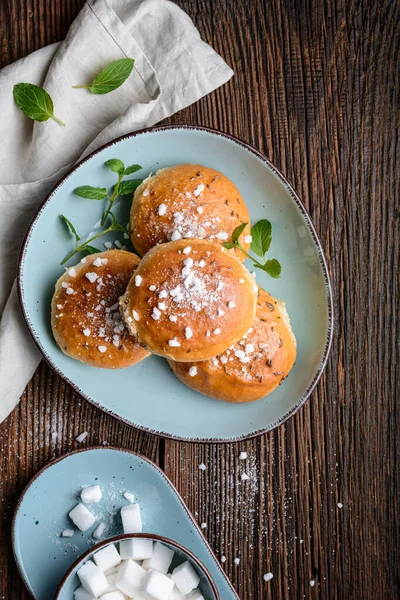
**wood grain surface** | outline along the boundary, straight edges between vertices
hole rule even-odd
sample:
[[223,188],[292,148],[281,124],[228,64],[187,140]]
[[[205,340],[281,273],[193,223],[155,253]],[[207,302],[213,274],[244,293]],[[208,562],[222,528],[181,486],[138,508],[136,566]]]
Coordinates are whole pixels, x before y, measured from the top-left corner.
[[[226,555],[225,569],[243,600],[320,598],[374,600],[400,598],[400,549],[399,510],[400,464],[398,438],[400,434],[399,383],[400,75],[400,3],[392,0],[179,0],[203,35],[235,70],[235,77],[227,85],[167,121],[171,123],[191,123],[215,127],[244,139],[266,154],[294,184],[311,215],[325,250],[333,283],[336,320],[334,342],[327,369],[311,399],[286,425],[251,442],[227,445],[195,445],[158,440],[116,421],[80,398],[42,362],[16,409],[0,427],[0,598],[18,600],[28,598],[13,561],[10,540],[11,516],[21,490],[39,468],[78,445],[74,436],[86,429],[90,434],[81,447],[105,442],[142,452],[162,466],[200,521],[208,524],[204,532],[218,556]],[[0,67],[63,37],[84,0],[0,0]],[[247,450],[250,481],[241,484],[238,453]],[[266,571],[274,574],[272,581],[262,581]],[[208,468],[202,473],[197,467],[202,461]]]

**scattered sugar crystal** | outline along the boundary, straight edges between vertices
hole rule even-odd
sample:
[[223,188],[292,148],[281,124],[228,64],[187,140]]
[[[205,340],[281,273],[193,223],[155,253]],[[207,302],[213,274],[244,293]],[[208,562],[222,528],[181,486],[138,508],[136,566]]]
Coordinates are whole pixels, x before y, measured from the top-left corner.
[[270,572],[263,575],[263,577],[264,581],[268,581],[272,579],[273,578],[273,574]]
[[154,285],[150,285],[149,288],[150,291],[154,291],[156,290],[156,286]]
[[129,560],[123,561],[119,567],[115,585],[118,589],[131,598],[135,598],[142,588],[143,581],[146,576],[146,570],[137,563],[130,559]]
[[84,258],[86,257],[82,258],[80,262],[82,263],[86,263],[86,258]]
[[76,506],[69,512],[69,516],[73,522],[80,530],[84,532],[88,530],[95,522],[95,516],[82,504],[80,503]]
[[100,540],[106,528],[106,526],[104,522],[101,522],[98,526],[94,531],[92,535],[94,539]]
[[211,363],[215,366],[218,366],[219,362],[219,360],[215,357],[211,359]]
[[120,241],[119,240],[115,240],[114,243],[115,246],[119,249],[123,248],[122,247],[122,245]]
[[309,584],[312,588],[313,586],[314,588],[315,582],[314,580],[310,580],[309,583]]
[[221,363],[225,365],[228,361],[228,358],[226,356],[222,355],[219,360],[220,360]]
[[129,492],[125,492],[123,495],[126,500],[132,504],[134,504],[134,496],[133,494]]
[[204,522],[202,523],[201,524],[201,529],[203,529],[207,528],[207,524],[208,523]]
[[83,331],[84,336],[89,337],[91,332],[92,331],[88,328],[85,328]]
[[142,530],[142,523],[139,504],[130,504],[130,505],[122,507],[120,512],[122,521],[123,528],[124,534],[131,533],[140,533]]
[[63,308],[63,305],[61,304],[57,304],[57,309],[59,309],[59,310]]
[[193,194],[197,197],[204,191],[205,187],[203,183],[200,183],[193,192]]
[[122,540],[119,545],[120,555],[123,560],[131,559],[136,561],[148,559],[152,557],[153,553],[153,544],[152,540],[141,538],[131,538],[133,539]]
[[163,216],[166,212],[167,208],[165,204],[163,203],[159,205],[158,210],[158,215]]
[[246,235],[244,238],[244,242],[248,244],[250,244],[252,241],[252,236],[250,235]]
[[237,565],[241,564],[240,563],[240,559],[239,558],[235,558],[234,560],[234,564]]
[[139,314],[136,312],[138,311],[132,310],[133,317],[135,321],[139,321],[140,319]]
[[89,560],[77,571],[77,574],[83,587],[94,596],[96,597],[100,596],[107,591],[108,587],[108,583],[106,577],[102,571],[93,561]]
[[166,290],[161,290],[159,294],[158,295],[160,299],[162,299],[167,298],[168,294]]
[[58,433],[54,431],[54,432],[51,433],[51,438],[54,442],[57,439],[58,435]]
[[245,349],[247,354],[251,353],[255,351],[254,345],[252,344],[246,344]]
[[253,292],[256,293],[258,292],[258,287],[255,283],[255,285],[253,285]]
[[189,254],[191,250],[191,248],[192,247],[188,246],[184,248],[183,251],[184,254]]
[[190,339],[193,335],[192,329],[188,326],[185,329],[185,337],[186,339]]
[[206,337],[209,338],[211,334],[210,335],[210,331],[207,331],[206,333]]
[[136,275],[135,278],[135,286],[138,287],[140,286],[142,281],[142,277],[140,275]]
[[161,311],[156,307],[154,307],[151,316],[154,320],[159,320],[159,319],[161,315]]
[[239,281],[239,283],[243,284],[244,282],[245,284],[245,280],[242,278],[240,278]]
[[107,347],[105,346],[98,346],[98,350],[102,353],[105,353],[107,351]]
[[69,285],[67,282],[63,281],[61,284],[62,287],[66,289],[67,287],[68,289]]
[[202,206],[198,206],[197,209],[196,209],[199,214],[203,214],[203,210],[204,210]]
[[221,329],[219,328],[217,328],[213,330],[213,334],[215,335],[219,335],[221,333]]
[[199,263],[199,265],[202,269],[203,268],[206,266],[206,262],[202,259]]
[[244,351],[239,349],[240,350],[235,350],[235,352],[234,353],[237,358],[241,359],[245,358],[245,353]]
[[171,347],[179,347],[181,346],[180,342],[175,339],[172,339],[168,341],[168,345]]
[[225,556],[221,556],[221,562],[224,563],[226,562],[226,557]]
[[97,503],[101,500],[102,496],[101,489],[99,485],[88,486],[83,488],[81,494],[81,500],[88,504],[93,504]]
[[105,242],[104,245],[106,249],[110,249],[112,247],[112,243],[110,242]]
[[72,277],[75,277],[76,276],[76,272],[75,268],[71,268],[68,270],[68,274]]
[[145,598],[149,598],[149,600],[169,600],[172,591],[174,586],[174,581],[164,574],[151,569],[147,574],[142,584],[142,588]]
[[343,506],[343,504],[339,502],[337,505],[340,510]]
[[188,371],[189,375],[189,376],[193,377],[197,375],[197,367],[193,366],[191,368],[190,366],[189,373]]
[[129,239],[130,236],[129,236],[125,231],[123,235],[124,239]]
[[74,530],[72,529],[64,529],[66,530],[62,531],[61,536],[64,537],[70,538],[71,537],[74,535]]
[[89,272],[85,274],[85,277],[92,283],[93,283],[97,280],[98,276],[96,273],[92,272]]
[[72,288],[70,287],[69,287],[66,289],[66,293],[69,295],[74,294],[74,292]]
[[189,268],[189,269],[193,267],[194,262],[192,258],[190,257],[188,257],[188,258],[184,260],[184,265]]
[[183,213],[177,212],[175,213],[174,214],[174,222],[177,224],[181,223],[184,219]]
[[222,309],[218,309],[218,316],[220,317],[224,315],[224,311]]
[[204,463],[200,463],[202,464],[199,464],[199,469],[203,471],[207,470],[206,469],[206,465]]
[[172,322],[176,322],[177,320],[177,316],[173,315],[171,315],[170,314],[169,319]]
[[249,477],[246,473],[242,473],[241,478],[242,481],[246,481],[250,478]]
[[150,193],[149,189],[146,189],[144,190],[142,195],[145,197],[149,195]]
[[247,456],[247,452],[243,451],[241,451],[239,455],[239,460],[246,460],[248,455]]
[[223,241],[227,240],[229,236],[228,235],[226,232],[218,232],[215,237],[218,239]]
[[171,236],[171,241],[175,241],[181,239],[182,236],[178,230],[174,230]]
[[174,551],[169,548],[160,542],[156,542],[153,546],[153,552],[152,557],[143,561],[142,565],[144,569],[153,569],[160,572],[165,574],[167,573],[173,559]]
[[100,257],[96,257],[92,264],[96,267],[100,267],[102,265],[102,261]]
[[89,433],[85,431],[81,433],[75,438],[78,443],[79,443],[83,442],[86,438],[88,434]]
[[185,561],[174,569],[171,575],[171,578],[175,583],[180,592],[184,595],[187,595],[197,587],[200,581],[200,578],[197,572],[194,568],[189,562],[190,561]]
[[158,305],[158,309],[162,311],[165,311],[166,309],[166,304],[162,302],[159,302]]
[[102,569],[103,572],[107,571],[116,567],[121,563],[121,558],[114,544],[109,544],[109,545],[96,552],[93,557],[95,564]]

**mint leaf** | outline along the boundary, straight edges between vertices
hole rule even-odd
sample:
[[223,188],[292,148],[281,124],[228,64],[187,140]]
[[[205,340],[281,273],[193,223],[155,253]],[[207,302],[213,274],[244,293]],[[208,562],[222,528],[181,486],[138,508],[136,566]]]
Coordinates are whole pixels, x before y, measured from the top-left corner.
[[132,195],[133,193],[137,188],[143,181],[142,179],[133,179],[129,180],[126,180],[121,182],[118,190],[118,194],[123,196],[124,195]]
[[142,166],[141,166],[137,164],[134,164],[129,166],[125,169],[124,174],[126,176],[132,174],[142,169]]
[[112,223],[109,229],[111,231],[119,231],[126,232],[126,230],[122,225],[118,223],[114,214],[110,211],[108,213],[112,220]]
[[81,186],[75,189],[74,193],[81,197],[93,200],[104,200],[107,196],[107,192],[105,188],[99,188],[86,185],[87,186]]
[[93,246],[89,245],[85,245],[84,250],[88,252],[89,254],[93,254],[101,252],[100,251],[100,250]]
[[252,235],[251,250],[258,256],[263,258],[265,254],[269,249],[271,244],[272,238],[272,228],[271,223],[267,220],[259,220],[251,229],[251,237]]
[[120,159],[112,158],[114,159],[106,160],[105,164],[110,170],[118,174],[123,174],[125,169],[124,164]]
[[76,86],[71,86],[74,88],[87,88],[94,94],[106,94],[115,90],[123,84],[132,72],[134,65],[134,59],[128,58],[123,58],[113,62],[103,69],[97,76],[91,84]]
[[278,260],[274,259],[272,259],[267,261],[266,262],[262,267],[265,272],[267,272],[271,277],[275,278],[279,278],[281,273],[281,266]]
[[73,234],[75,238],[77,243],[79,242],[80,238],[80,237],[77,233],[75,228],[69,219],[68,219],[63,215],[61,213],[60,217],[67,226],[69,231]]
[[241,235],[247,225],[247,223],[242,223],[242,224],[235,228],[233,232],[232,233],[232,242],[235,246],[236,245],[239,243],[240,234]]
[[54,115],[54,107],[53,102],[49,94],[42,88],[30,83],[19,83],[14,86],[13,91],[14,99],[17,105],[25,115],[34,120],[42,122],[51,118],[64,127],[65,123],[63,122]]
[[225,248],[228,249],[232,249],[236,247],[236,244],[235,244],[231,242],[225,242],[221,245]]

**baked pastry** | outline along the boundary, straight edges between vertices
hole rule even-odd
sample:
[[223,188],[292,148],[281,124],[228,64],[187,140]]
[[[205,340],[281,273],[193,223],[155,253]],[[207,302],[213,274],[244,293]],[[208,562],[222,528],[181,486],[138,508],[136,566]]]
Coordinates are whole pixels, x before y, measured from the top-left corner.
[[[221,244],[226,241],[231,241],[231,235],[234,229],[243,223],[250,223],[249,213],[240,193],[231,180],[214,169],[195,164],[181,164],[176,166],[159,170],[155,175],[147,178],[136,190],[133,199],[130,222],[131,239],[138,253],[142,256],[155,245],[182,238],[186,239],[193,238],[207,239]],[[243,247],[247,252],[251,240],[250,233],[250,224],[242,233],[240,240]],[[230,250],[242,262],[246,257],[239,249]]]
[[284,304],[273,297],[260,287],[256,315],[251,327],[241,340],[222,353],[207,361],[193,363],[169,361],[170,367],[179,379],[190,388],[208,396],[228,402],[242,403],[257,400],[272,392],[287,376],[294,364],[296,355],[296,341],[290,325],[290,321]]
[[110,250],[83,258],[79,264],[67,270],[57,282],[52,301],[52,314],[51,321],[53,334],[58,345],[65,354],[86,364],[96,367],[114,369],[125,367],[135,364],[147,357],[149,353],[137,343],[136,339],[129,333],[119,312],[119,298],[124,291],[140,259],[132,253],[119,250]]
[[222,352],[241,338],[252,324],[256,310],[257,288],[253,277],[239,261],[221,246],[214,242],[194,239],[171,242],[154,247],[142,259],[121,299],[121,311],[127,326],[140,343],[153,353],[172,359],[186,362],[204,360]]

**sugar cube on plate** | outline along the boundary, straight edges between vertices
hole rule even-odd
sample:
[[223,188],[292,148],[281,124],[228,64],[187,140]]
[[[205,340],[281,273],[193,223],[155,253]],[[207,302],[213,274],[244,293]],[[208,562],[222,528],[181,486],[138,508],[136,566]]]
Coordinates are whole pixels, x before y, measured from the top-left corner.
[[93,504],[97,503],[101,500],[102,496],[101,489],[99,485],[88,486],[83,488],[81,492],[81,498],[82,502],[89,504]]
[[187,596],[186,595],[185,600],[206,600],[200,591],[200,590],[197,589],[195,590]]
[[77,574],[83,587],[94,596],[97,597],[106,592],[108,588],[108,583],[106,578],[102,570],[90,560],[89,560],[78,570]]
[[101,568],[103,572],[111,569],[117,566],[121,563],[121,558],[114,544],[110,544],[100,550],[94,554],[93,559],[97,566]]
[[171,575],[171,578],[175,583],[180,592],[184,595],[187,595],[197,587],[200,581],[200,578],[198,574],[191,564],[187,560],[183,563],[175,568]]
[[118,590],[117,589],[115,583],[116,583],[117,571],[115,573],[107,574],[106,575],[105,573],[108,584],[108,587],[107,592],[114,591]]
[[186,598],[178,589],[174,583],[174,587],[168,598],[168,600],[186,600]]
[[131,504],[121,508],[121,516],[124,534],[133,533],[140,533],[142,530],[142,522],[140,512],[140,506],[137,504]]
[[81,586],[75,590],[74,595],[74,600],[93,600],[93,595],[86,590]]
[[162,573],[158,572],[159,571],[150,570],[147,574],[142,584],[142,589],[146,598],[146,596],[151,600],[169,600],[170,595],[174,587],[174,582],[168,577]]
[[118,590],[114,591],[108,592],[101,596],[100,599],[101,600],[125,600],[125,598],[123,594],[119,591]]
[[119,568],[115,584],[118,589],[131,598],[137,594],[142,587],[142,583],[146,575],[146,570],[130,559],[122,562]]
[[153,554],[153,544],[152,540],[141,538],[132,538],[120,542],[120,555],[123,560],[127,559],[138,560],[143,560],[151,558]]
[[84,532],[88,530],[95,522],[95,516],[82,504],[80,503],[70,511],[69,516],[78,529]]
[[167,573],[173,559],[174,551],[170,549],[166,546],[160,542],[156,542],[153,546],[153,554],[150,558],[143,561],[142,565],[144,569],[153,569],[160,572],[165,574]]
[[101,522],[94,531],[92,535],[95,539],[99,540],[102,536],[106,528],[106,526],[104,522]]

